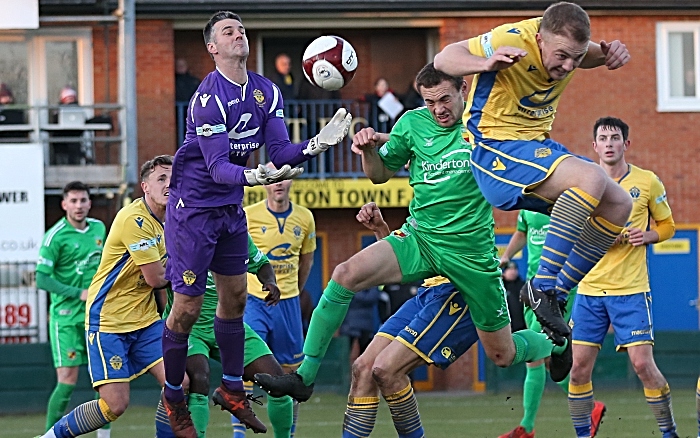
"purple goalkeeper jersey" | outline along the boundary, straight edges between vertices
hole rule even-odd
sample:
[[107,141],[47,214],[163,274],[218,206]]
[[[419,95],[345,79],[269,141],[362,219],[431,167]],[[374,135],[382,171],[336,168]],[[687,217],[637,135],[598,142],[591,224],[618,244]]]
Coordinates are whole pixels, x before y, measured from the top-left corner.
[[308,141],[296,145],[290,142],[284,119],[282,95],[278,88],[268,79],[248,70],[248,81],[241,86],[227,78],[217,69],[209,74],[201,83],[189,104],[187,114],[187,128],[184,143],[175,155],[170,186],[169,203],[174,207],[212,207],[243,203],[243,186],[248,185],[244,172],[249,156],[253,151],[265,145],[272,162],[278,167],[287,164],[295,166],[311,158],[302,153]]

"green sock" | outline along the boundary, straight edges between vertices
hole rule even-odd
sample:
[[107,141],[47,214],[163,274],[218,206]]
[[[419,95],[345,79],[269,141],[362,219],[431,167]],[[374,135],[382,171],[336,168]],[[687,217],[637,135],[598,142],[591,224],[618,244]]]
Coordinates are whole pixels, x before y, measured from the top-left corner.
[[535,367],[527,367],[527,372],[523,388],[523,404],[524,412],[522,420],[520,424],[529,434],[533,431],[537,414],[544,391],[546,376],[546,370],[543,363]]
[[59,382],[56,386],[49,399],[47,410],[46,425],[45,430],[47,431],[59,420],[64,416],[66,408],[70,400],[75,385],[61,383]]
[[335,282],[331,280],[325,290],[317,306],[313,312],[304,346],[305,359],[297,371],[306,386],[313,383],[325,354],[333,336],[342,323],[345,317],[354,293]]
[[544,333],[538,333],[529,329],[525,329],[511,334],[516,348],[516,353],[511,366],[523,362],[531,362],[549,357],[552,352],[553,343],[547,337]]
[[195,393],[190,393],[189,395],[188,406],[195,429],[198,437],[205,437],[207,427],[208,426],[210,413],[209,408],[209,400],[207,395]]
[[273,428],[275,438],[289,438],[291,434],[293,419],[293,400],[288,396],[278,398],[268,397],[268,404],[267,409],[269,418]]
[[568,394],[570,377],[570,373],[569,375],[567,375],[565,379],[559,382],[557,382],[557,384],[564,392]]

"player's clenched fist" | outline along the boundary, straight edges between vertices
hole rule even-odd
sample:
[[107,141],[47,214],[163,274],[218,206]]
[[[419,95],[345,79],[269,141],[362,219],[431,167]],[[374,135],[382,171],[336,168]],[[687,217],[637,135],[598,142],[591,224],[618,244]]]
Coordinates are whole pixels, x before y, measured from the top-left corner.
[[621,67],[630,61],[631,56],[625,44],[621,43],[619,40],[615,40],[609,43],[602,41],[600,43],[601,50],[605,56],[605,65],[610,71]]
[[353,136],[351,149],[355,153],[359,155],[365,150],[381,146],[383,144],[389,141],[389,134],[377,133],[373,128],[369,127],[359,131]]

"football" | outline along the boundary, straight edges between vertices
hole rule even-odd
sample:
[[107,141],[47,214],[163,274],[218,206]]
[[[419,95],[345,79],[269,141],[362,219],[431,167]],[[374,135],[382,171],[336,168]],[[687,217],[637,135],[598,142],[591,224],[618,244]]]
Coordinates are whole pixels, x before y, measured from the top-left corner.
[[321,36],[310,43],[305,50],[302,62],[304,75],[312,84],[329,91],[338,90],[348,84],[354,76],[358,65],[357,55],[353,47],[345,39],[335,36]]

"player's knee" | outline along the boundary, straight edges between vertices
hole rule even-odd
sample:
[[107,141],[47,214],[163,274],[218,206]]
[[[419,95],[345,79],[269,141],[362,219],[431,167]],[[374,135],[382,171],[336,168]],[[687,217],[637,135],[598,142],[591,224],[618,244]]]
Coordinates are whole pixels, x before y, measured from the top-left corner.
[[497,366],[503,368],[507,367],[511,365],[515,357],[515,349],[513,345],[513,348],[504,348],[500,347],[494,348],[490,348],[486,349],[486,353],[488,358]]
[[631,362],[636,374],[643,380],[656,374],[657,368],[655,363],[652,359],[645,357],[641,357],[637,358],[631,358]]
[[129,398],[118,398],[113,400],[105,401],[111,413],[118,417],[122,416],[126,410],[129,404]]
[[383,387],[387,386],[398,377],[397,374],[397,370],[393,367],[391,362],[384,360],[380,358],[375,359],[374,363],[372,366],[372,379],[376,382],[378,386]]
[[371,381],[373,378],[373,374],[372,370],[374,363],[373,359],[360,355],[355,361],[352,366],[352,377],[353,381],[358,382],[362,382]]
[[209,373],[204,370],[199,370],[192,373],[188,373],[190,379],[189,388],[190,392],[200,394],[208,394],[209,390]]
[[351,261],[346,261],[336,266],[334,270],[332,275],[332,279],[337,283],[350,290],[355,290],[355,286],[357,282],[357,270],[353,268]]

